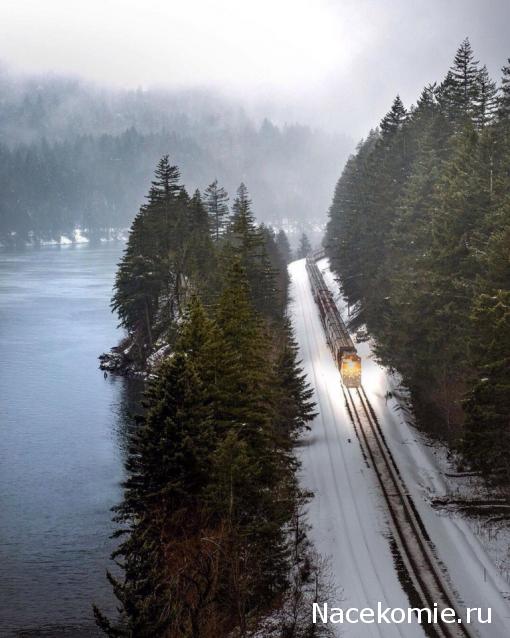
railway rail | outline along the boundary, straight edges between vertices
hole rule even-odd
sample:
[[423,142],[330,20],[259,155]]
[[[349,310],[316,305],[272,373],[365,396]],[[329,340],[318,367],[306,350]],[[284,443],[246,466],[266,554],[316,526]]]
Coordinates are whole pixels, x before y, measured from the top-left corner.
[[[413,606],[432,610],[437,609],[438,622],[434,624],[423,624],[424,628],[428,635],[438,638],[474,638],[476,634],[472,626],[467,624],[465,615],[461,612],[455,596],[450,587],[434,553],[428,534],[402,479],[394,459],[386,442],[375,413],[361,384],[357,387],[349,387],[343,382],[341,386],[349,414],[359,438],[363,453],[375,472],[383,497],[387,506],[394,539],[403,564],[415,591],[415,598],[419,600],[419,605],[413,602]],[[443,622],[441,614],[445,609],[453,609],[455,613],[455,621]],[[335,348],[329,343],[336,361]],[[321,285],[325,284],[321,275]]]
[[428,632],[441,638],[472,638],[474,635],[458,605],[455,597],[448,585],[432,549],[429,537],[403,482],[390,450],[387,446],[376,416],[363,388],[353,389],[345,388],[342,384],[342,389],[350,416],[359,434],[361,446],[375,473],[390,515],[390,522],[395,542],[407,573],[420,600],[420,607],[432,610],[437,607],[439,620],[444,609],[455,609],[455,623],[440,622],[427,628]]

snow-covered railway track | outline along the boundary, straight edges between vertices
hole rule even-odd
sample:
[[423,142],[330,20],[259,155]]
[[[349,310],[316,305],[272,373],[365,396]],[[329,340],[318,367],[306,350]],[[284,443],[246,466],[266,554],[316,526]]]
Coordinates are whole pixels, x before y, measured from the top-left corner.
[[[388,508],[394,538],[403,563],[419,599],[421,607],[433,610],[437,608],[438,624],[426,626],[427,633],[444,638],[472,638],[474,635],[466,625],[464,616],[460,612],[457,602],[447,583],[432,549],[428,535],[401,477],[392,455],[386,443],[375,414],[362,387],[358,389],[348,389],[342,386],[348,412],[359,435],[364,454],[371,464],[376,475],[385,501]],[[457,620],[453,623],[441,622],[441,612],[446,609],[455,609]]]

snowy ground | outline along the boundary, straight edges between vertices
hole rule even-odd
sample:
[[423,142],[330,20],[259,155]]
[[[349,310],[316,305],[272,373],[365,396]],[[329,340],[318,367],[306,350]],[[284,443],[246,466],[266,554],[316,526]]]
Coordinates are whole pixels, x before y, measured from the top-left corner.
[[[66,235],[62,235],[57,239],[42,240],[34,238],[33,233],[29,233],[29,240],[24,243],[28,246],[36,245],[51,246],[66,246],[89,243],[88,231],[77,228]],[[103,242],[116,241],[126,241],[128,233],[127,229],[111,229],[107,231],[106,236],[99,237],[99,241]],[[15,242],[16,234],[14,231],[11,235],[12,242]],[[0,248],[5,245],[0,241]]]
[[[410,604],[397,576],[389,542],[389,527],[376,479],[364,462],[340,389],[340,378],[326,343],[305,270],[305,261],[301,260],[290,265],[291,287],[291,315],[300,347],[303,366],[315,391],[319,412],[302,449],[302,483],[316,494],[309,507],[312,537],[321,553],[330,557],[337,586],[343,590],[340,607],[375,607],[379,601],[386,606],[408,608]],[[435,546],[437,555],[446,568],[462,606],[492,608],[492,624],[478,626],[479,635],[488,638],[510,637],[510,606],[504,598],[510,587],[490,558],[482,539],[476,535],[476,525],[452,511],[431,507],[431,497],[449,494],[453,487],[444,474],[445,456],[407,423],[394,399],[386,402],[385,395],[394,382],[390,375],[372,360],[369,342],[357,346],[363,360],[363,386],[375,410],[402,475]],[[342,625],[342,635],[354,638],[378,636],[383,638],[424,636],[423,630],[417,625],[360,625]],[[337,286],[323,259],[319,265],[341,309]],[[508,538],[501,532],[499,546]],[[492,557],[499,552],[492,544]]]

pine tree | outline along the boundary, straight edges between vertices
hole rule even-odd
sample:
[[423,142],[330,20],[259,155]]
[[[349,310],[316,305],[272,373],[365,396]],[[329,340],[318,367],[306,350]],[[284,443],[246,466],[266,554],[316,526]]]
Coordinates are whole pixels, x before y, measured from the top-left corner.
[[165,154],[158,163],[155,173],[155,179],[151,182],[151,186],[148,197],[150,204],[166,203],[169,199],[178,197],[182,187],[179,185],[180,173],[178,167],[174,165],[170,165],[169,156]]
[[210,412],[204,401],[203,387],[191,363],[183,353],[177,353],[160,367],[158,378],[149,386],[145,401],[147,411],[140,428],[133,436],[127,466],[129,477],[125,484],[125,496],[122,504],[117,510],[117,521],[125,524],[129,533],[114,555],[123,559],[124,579],[120,582],[109,576],[126,616],[127,626],[116,627],[95,608],[97,623],[109,636],[124,636],[146,638],[168,635],[179,635],[175,630],[182,621],[182,585],[178,571],[172,573],[172,568],[182,560],[177,542],[172,553],[172,538],[187,538],[198,518],[190,513],[200,507],[199,495],[207,483],[214,440]]
[[118,313],[122,326],[132,334],[137,345],[139,359],[144,360],[156,340],[155,328],[159,318],[164,314],[165,319],[159,331],[167,329],[167,317],[172,321],[175,313],[175,299],[180,280],[180,266],[182,262],[182,247],[189,232],[187,218],[188,197],[183,188],[178,185],[179,171],[169,163],[168,156],[164,156],[158,163],[148,196],[148,203],[141,207],[131,227],[127,246],[117,272],[112,300],[112,309]]
[[209,217],[209,221],[213,239],[218,242],[225,230],[228,220],[229,209],[227,204],[228,200],[228,194],[224,188],[218,186],[218,181],[214,180],[208,187],[205,192],[205,201]]
[[209,224],[208,213],[197,188],[189,203],[188,214],[189,235],[183,246],[183,265],[182,270],[187,278],[191,280],[193,288],[199,291],[205,301],[212,301],[213,293],[217,283],[217,273],[216,254],[209,230]]
[[468,37],[461,44],[457,51],[451,68],[445,80],[440,88],[440,101],[448,116],[455,124],[462,124],[469,120],[474,121],[476,114],[476,105],[479,99],[479,93],[480,87],[478,63],[474,58],[474,54]]
[[309,255],[312,251],[312,247],[307,235],[303,232],[301,235],[297,252],[297,258],[302,259]]
[[280,311],[279,292],[276,282],[276,271],[269,257],[267,247],[269,239],[263,227],[257,227],[251,208],[251,202],[246,186],[242,183],[239,188],[233,206],[233,212],[228,229],[227,238],[229,244],[240,258],[242,266],[246,271],[255,308],[266,317],[276,318]]
[[392,135],[401,129],[407,118],[407,113],[405,108],[399,95],[397,95],[389,112],[384,117],[381,122],[380,127],[383,137],[387,135]]
[[497,88],[495,83],[491,80],[485,65],[480,70],[478,77],[478,92],[475,116],[475,122],[481,130],[494,119],[497,109]]
[[510,473],[508,463],[508,455],[510,451],[510,423],[508,417],[510,410],[510,290],[497,290],[494,295],[483,294],[476,300],[473,317],[474,323],[473,340],[474,362],[478,371],[478,379],[465,400],[465,410],[467,415],[463,445],[463,449],[474,467],[481,469],[495,481],[510,483]]
[[158,257],[154,253],[154,245],[147,229],[147,221],[148,213],[146,208],[142,208],[133,221],[127,245],[116,275],[111,307],[119,315],[120,325],[133,334],[140,359],[152,348],[153,340],[152,328],[157,308],[157,302],[162,284],[157,274],[159,270]]
[[[351,325],[365,323],[375,339],[375,353],[386,365],[399,371],[410,391],[419,421],[438,424],[439,435],[461,444],[468,461],[488,474],[495,468],[505,483],[510,480],[505,464],[510,450],[508,415],[508,293],[510,286],[508,267],[509,185],[510,136],[505,117],[505,80],[498,101],[498,118],[494,117],[496,91],[485,67],[479,68],[467,39],[458,50],[454,63],[441,85],[426,87],[407,117],[396,104],[382,122],[380,134],[372,134],[348,161],[336,187],[327,225],[325,244],[330,261],[354,310]],[[504,80],[510,73],[510,67],[504,67]]]
[[501,92],[498,101],[498,115],[499,119],[508,121],[510,118],[510,57],[508,60],[508,65],[504,66],[502,69]]
[[292,251],[290,245],[287,235],[283,229],[280,229],[276,237],[276,241],[278,249],[283,259],[285,264],[289,264],[293,259]]
[[282,344],[279,348],[280,352],[276,365],[276,374],[279,381],[280,391],[280,397],[276,402],[281,422],[280,426],[284,432],[283,441],[294,442],[303,430],[316,414],[314,410],[315,404],[312,400],[314,392],[309,386],[298,359],[298,347],[295,339],[290,321],[286,317],[282,330]]
[[268,357],[268,346],[263,330],[263,325],[260,318],[255,312],[247,272],[238,256],[233,256],[227,265],[224,288],[218,302],[215,318],[221,332],[222,342],[225,352],[232,360],[229,372],[225,371],[225,378],[234,394],[231,407],[233,417],[246,410],[253,409],[251,418],[259,424],[268,418],[268,413],[271,409],[267,402],[267,369],[264,364]]
[[[173,327],[172,352],[155,369],[144,399],[145,414],[138,419],[138,427],[131,433],[124,498],[116,513],[116,521],[123,526],[117,534],[124,539],[114,555],[123,571],[121,580],[108,576],[120,604],[120,624],[112,622],[95,607],[96,622],[106,635],[129,638],[172,638],[245,634],[258,619],[271,612],[287,593],[294,557],[290,534],[302,498],[295,475],[298,464],[292,449],[301,431],[314,416],[312,395],[297,359],[297,348],[289,322],[283,318],[287,280],[285,266],[272,229],[255,224],[247,189],[241,185],[226,238],[221,242],[222,272],[208,279],[208,272],[217,270],[217,247],[210,237],[207,213],[198,190],[190,199],[182,187],[148,203],[136,218],[119,274],[121,281],[115,292],[118,310],[128,327],[143,319],[145,294],[152,304],[148,325],[152,343],[163,334],[161,326],[179,287],[187,289]],[[154,291],[147,285],[152,274],[157,279]],[[139,277],[132,282],[138,259],[141,263]],[[211,281],[213,291],[205,291],[204,281]],[[274,269],[281,269],[276,285]],[[165,236],[167,222],[173,231]]]

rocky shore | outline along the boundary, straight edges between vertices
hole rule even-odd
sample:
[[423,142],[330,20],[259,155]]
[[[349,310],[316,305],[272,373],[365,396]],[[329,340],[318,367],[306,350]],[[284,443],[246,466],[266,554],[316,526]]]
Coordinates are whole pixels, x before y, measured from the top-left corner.
[[133,349],[134,345],[128,337],[117,346],[112,347],[110,351],[99,355],[99,368],[104,371],[122,376],[147,378],[157,373],[157,368],[166,357],[170,355],[171,351],[170,346],[165,343],[159,343],[153,353],[146,359],[144,364],[140,365],[139,361],[133,355]]

